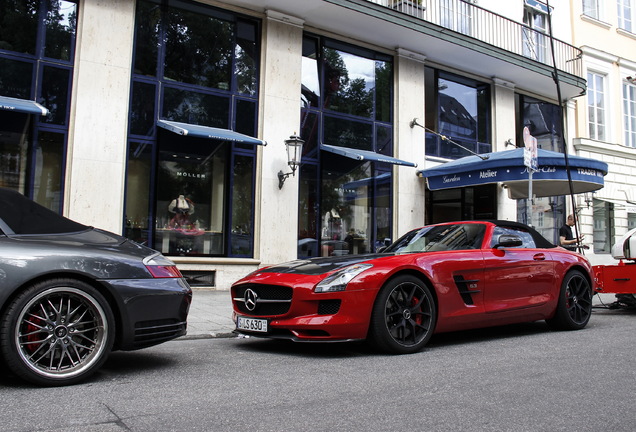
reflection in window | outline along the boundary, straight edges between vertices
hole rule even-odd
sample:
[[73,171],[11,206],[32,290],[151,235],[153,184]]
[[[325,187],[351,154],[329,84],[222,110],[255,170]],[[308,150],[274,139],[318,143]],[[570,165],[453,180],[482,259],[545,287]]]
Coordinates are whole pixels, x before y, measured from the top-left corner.
[[437,131],[461,146],[459,146],[442,139],[435,134],[427,133],[426,138],[426,154],[451,159],[457,159],[475,153],[491,152],[490,135],[490,85],[473,80],[427,68],[426,78],[427,94],[426,104],[427,108],[426,126],[430,129]]
[[624,120],[623,118],[624,130],[624,145],[631,147],[636,147],[636,85],[633,84],[623,83],[623,112]]
[[605,140],[605,93],[604,89],[605,85],[605,77],[599,73],[588,72],[587,77],[587,89],[588,111],[588,124],[589,138],[597,140]]
[[169,87],[165,87],[164,92],[162,118],[186,123],[216,127],[227,128],[227,122],[230,106],[230,100],[226,97],[195,91]]
[[522,28],[523,36],[523,54],[527,57],[538,61],[545,62],[547,54],[547,15],[548,11],[546,6],[539,2],[534,2],[532,6],[526,4],[524,11],[524,24],[527,26]]
[[77,5],[71,2],[61,0],[56,2],[49,2],[53,5],[57,4],[57,8],[52,8],[48,11],[46,21],[46,34],[45,57],[63,60],[70,61],[75,37],[75,31],[77,23]]
[[391,202],[392,179],[391,165],[385,163],[361,161],[319,150],[320,143],[376,152],[393,157],[392,99],[393,91],[393,75],[391,57],[333,40],[306,35],[303,40],[301,103],[301,136],[305,142],[299,180],[299,214],[298,257],[342,255],[375,251],[391,234],[392,207]]
[[[164,70],[164,79],[224,90],[230,90],[232,71],[234,25],[230,22],[183,9],[170,8],[166,14],[168,25],[164,26],[165,31],[166,47]],[[209,33],[217,37],[208,37]]]
[[600,20],[602,18],[600,12],[600,2],[603,0],[582,0],[583,4],[583,14],[590,17]]
[[510,246],[507,248],[512,248],[516,247],[521,248],[536,248],[536,244],[531,234],[527,231],[520,228],[504,227],[500,226],[496,226],[493,232],[493,235],[491,243],[491,247],[495,247],[498,242],[501,235],[509,235],[519,237],[522,241],[522,245],[518,246]]
[[39,133],[37,145],[33,157],[34,172],[33,173],[33,199],[40,204],[52,210],[57,211],[61,208],[62,190],[62,177],[64,162],[65,135],[59,133],[43,131]]
[[39,20],[38,13],[40,6],[41,0],[22,0],[20,1],[4,1],[0,2],[0,48],[4,50],[33,55],[35,54]]
[[158,5],[153,1],[138,1],[137,8],[134,70],[131,91],[130,128],[127,174],[126,227],[127,237],[140,240],[168,255],[249,257],[253,255],[255,145],[184,136],[156,127],[156,118],[191,124],[228,129],[254,137],[257,129],[257,80],[259,27],[256,21],[206,6],[171,0]]
[[0,57],[0,95],[22,99],[35,99],[31,97],[32,90],[33,63]]
[[370,117],[373,112],[373,92],[375,85],[375,64],[373,60],[362,58],[336,49],[325,48],[323,53],[325,72],[325,86],[324,105],[326,109],[362,117]]
[[67,125],[67,117],[69,110],[69,99],[71,71],[72,70],[46,66],[43,71],[41,97],[41,103],[51,111],[48,116],[42,120],[48,123],[60,125]]
[[545,150],[558,151],[562,151],[561,136],[562,138],[561,109],[559,106],[527,96],[522,95],[518,95],[518,101],[521,105],[522,112],[521,117],[522,125],[518,125],[517,130],[517,143],[523,143],[523,139],[522,132],[524,127],[528,127],[532,136],[536,138],[538,143],[538,147]]
[[61,212],[62,204],[68,121],[78,9],[78,2],[66,0],[23,0],[19,1],[0,1],[0,96],[37,101],[49,110],[48,116],[44,117],[33,114],[23,114],[0,110],[0,186],[14,189],[56,212]]
[[[562,152],[561,135],[561,110],[559,106],[527,96],[516,94],[516,109],[517,113],[516,142],[523,143],[523,127],[528,127],[532,136],[536,138],[540,149]],[[537,213],[542,212],[542,226],[535,227],[543,236],[554,244],[558,244],[558,231],[562,223],[566,200],[564,196],[556,196],[544,198],[535,198],[534,205],[530,206],[533,224],[537,223]],[[527,199],[519,199],[517,203],[517,220],[526,223],[530,220],[528,213]]]
[[636,13],[635,7],[634,0],[617,0],[618,15],[618,27],[628,32],[633,32],[634,28],[633,26],[634,16]]
[[594,222],[593,239],[593,245],[594,253],[604,254],[607,253],[611,253],[611,249],[614,238],[614,204],[600,200],[594,199],[593,202],[593,218]]

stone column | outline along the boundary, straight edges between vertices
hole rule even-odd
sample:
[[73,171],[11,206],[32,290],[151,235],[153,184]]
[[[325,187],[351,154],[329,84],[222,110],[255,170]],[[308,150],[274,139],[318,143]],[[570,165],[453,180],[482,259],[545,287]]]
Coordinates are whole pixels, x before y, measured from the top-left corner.
[[134,27],[135,3],[128,0],[85,0],[80,3],[79,11],[71,108],[71,122],[69,130],[69,148],[67,162],[65,206],[64,214],[79,222],[120,233],[122,226],[128,110]]
[[398,158],[419,164],[417,168],[398,166],[394,168],[395,177],[394,186],[393,214],[394,223],[392,240],[396,240],[407,231],[425,225],[425,195],[426,183],[425,179],[416,177],[417,170],[425,169],[425,130],[417,126],[412,128],[410,124],[414,118],[418,118],[418,123],[424,125],[425,109],[425,56],[421,54],[399,48],[397,52],[395,65],[394,136],[394,154]]
[[294,133],[300,133],[300,122],[303,20],[273,11],[267,11],[264,27],[261,70],[261,93],[260,126],[263,138],[269,144],[261,150],[256,212],[256,258],[260,258],[262,264],[270,264],[297,258],[298,204],[298,170],[294,176],[288,177],[282,189],[279,189],[278,171],[290,172],[284,141]]

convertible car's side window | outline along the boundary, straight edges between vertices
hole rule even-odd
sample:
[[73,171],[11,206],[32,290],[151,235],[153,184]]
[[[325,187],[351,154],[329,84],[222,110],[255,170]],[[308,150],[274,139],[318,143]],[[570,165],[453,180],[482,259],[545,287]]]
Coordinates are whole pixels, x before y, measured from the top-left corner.
[[409,233],[385,251],[387,252],[410,253],[417,252],[426,252],[456,250],[461,250],[480,249],[483,241],[485,230],[485,225],[481,224],[451,224],[430,227],[426,227],[422,230]]
[[537,248],[536,244],[532,236],[529,232],[517,228],[509,227],[496,226],[494,230],[492,239],[491,243],[491,247],[495,247],[501,235],[510,235],[518,237],[522,240],[522,245],[516,247],[521,248]]

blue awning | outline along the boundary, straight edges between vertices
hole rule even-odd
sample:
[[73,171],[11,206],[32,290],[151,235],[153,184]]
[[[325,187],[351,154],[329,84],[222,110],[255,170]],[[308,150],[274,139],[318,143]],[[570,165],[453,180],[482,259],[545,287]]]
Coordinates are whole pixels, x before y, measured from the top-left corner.
[[[453,161],[441,164],[435,167],[418,171],[418,176],[426,178],[429,189],[435,190],[495,183],[501,182],[508,190],[510,198],[515,199],[528,198],[529,169],[524,165],[524,148],[480,155],[488,158],[484,160],[477,156],[469,156]],[[565,157],[562,153],[538,149],[538,170],[532,175],[533,195],[540,197],[566,195],[570,193]],[[604,177],[608,171],[608,166],[605,162],[573,155],[568,156],[574,194],[594,191],[604,187]]]
[[326,151],[360,161],[365,161],[384,162],[396,165],[408,166],[413,167],[417,167],[417,164],[388,156],[383,155],[375,152],[344,147],[321,144],[319,149]]
[[198,125],[166,120],[157,120],[157,126],[180,135],[201,138],[215,139],[243,144],[266,145],[265,141],[227,129]]
[[0,96],[0,110],[4,110],[18,112],[23,113],[40,115],[44,116],[48,114],[49,110],[35,101],[31,100],[20,99],[3,96]]

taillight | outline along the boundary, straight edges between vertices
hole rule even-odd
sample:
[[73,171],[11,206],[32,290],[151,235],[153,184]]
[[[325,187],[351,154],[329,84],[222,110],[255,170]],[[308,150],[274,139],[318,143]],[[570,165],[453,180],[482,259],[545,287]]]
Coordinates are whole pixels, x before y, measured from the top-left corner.
[[174,263],[160,254],[156,254],[148,257],[144,259],[143,263],[154,278],[179,278],[183,277],[181,273]]

